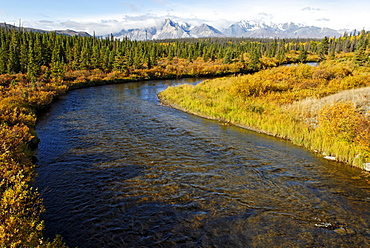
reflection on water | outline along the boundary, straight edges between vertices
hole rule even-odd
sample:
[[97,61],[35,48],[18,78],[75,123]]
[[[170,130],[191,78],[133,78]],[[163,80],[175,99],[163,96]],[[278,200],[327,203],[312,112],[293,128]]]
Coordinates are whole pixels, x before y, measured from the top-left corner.
[[39,163],[37,185],[43,193],[44,201],[47,210],[43,217],[46,223],[46,235],[51,237],[60,233],[71,247],[300,247],[370,247],[370,179],[367,173],[333,162],[328,162],[301,148],[292,145],[288,142],[193,116],[160,105],[156,95],[169,85],[197,82],[189,79],[185,80],[135,83],[89,88],[70,92],[51,109],[39,122],[37,129],[40,140],[38,155]]

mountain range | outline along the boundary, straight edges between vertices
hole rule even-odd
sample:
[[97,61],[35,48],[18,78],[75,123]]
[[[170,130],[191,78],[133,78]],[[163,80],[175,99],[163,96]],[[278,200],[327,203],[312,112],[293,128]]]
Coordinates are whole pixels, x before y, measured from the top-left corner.
[[68,29],[64,30],[58,30],[48,31],[40,29],[29,28],[25,27],[17,27],[17,26],[4,23],[0,23],[0,28],[7,29],[12,30],[10,29],[21,30],[19,29],[29,32],[34,32],[45,33],[56,32],[57,34],[71,36],[83,36],[81,37],[92,36],[86,32],[79,32],[72,30]]
[[[338,37],[344,34],[344,30],[336,30],[328,28],[323,28],[292,23],[271,24],[267,24],[263,22],[248,21],[244,20],[234,23],[224,28],[217,29],[204,23],[198,26],[193,26],[185,22],[177,22],[170,19],[165,19],[165,21],[155,26],[144,28],[123,29],[119,32],[113,34],[114,38],[123,39],[127,38],[131,40],[158,40],[169,39],[192,38],[217,37],[233,37],[256,38],[315,38],[320,39],[326,37]],[[86,32],[78,32],[70,29],[49,31],[24,27],[18,27],[14,25],[10,25],[5,23],[0,23],[0,28],[15,29],[21,29],[25,31],[40,32],[45,33],[54,32],[65,35],[72,36],[92,36]]]
[[267,24],[263,22],[245,21],[247,20],[240,21],[220,30],[204,23],[199,26],[192,26],[186,23],[181,24],[170,19],[166,19],[163,24],[147,28],[123,29],[119,32],[113,34],[114,37],[122,39],[127,38],[131,40],[153,40],[168,39],[191,38],[214,37],[228,37],[261,38],[319,38],[340,36],[345,32],[331,29],[292,23],[272,24]]

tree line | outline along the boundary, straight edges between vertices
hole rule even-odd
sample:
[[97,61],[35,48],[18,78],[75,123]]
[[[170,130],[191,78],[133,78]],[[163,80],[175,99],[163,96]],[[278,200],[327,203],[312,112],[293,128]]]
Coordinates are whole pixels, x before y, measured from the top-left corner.
[[129,68],[142,69],[149,69],[158,64],[158,61],[165,59],[170,61],[174,58],[186,59],[191,62],[201,57],[204,62],[219,60],[226,64],[237,62],[246,63],[254,69],[258,69],[260,65],[259,59],[263,56],[270,58],[276,58],[279,63],[290,62],[286,60],[286,53],[293,51],[299,52],[301,56],[298,61],[305,61],[308,53],[316,54],[322,59],[327,55],[343,52],[354,52],[360,47],[365,50],[368,45],[368,35],[363,31],[360,35],[353,36],[345,34],[339,38],[325,38],[321,40],[295,39],[269,39],[215,38],[151,41],[116,40],[113,36],[103,38],[99,37],[86,37],[58,35],[54,33],[39,33],[0,29],[0,74],[27,73],[30,79],[36,79],[47,68],[46,72],[56,76],[62,70],[89,70],[100,69],[104,71],[123,71]]

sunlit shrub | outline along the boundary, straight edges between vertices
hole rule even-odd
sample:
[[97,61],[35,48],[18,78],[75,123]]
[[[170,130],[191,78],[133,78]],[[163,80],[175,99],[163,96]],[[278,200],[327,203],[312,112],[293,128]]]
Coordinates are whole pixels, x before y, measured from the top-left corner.
[[26,107],[22,101],[25,101],[21,98],[17,97],[8,97],[0,99],[0,122],[6,123],[10,125],[23,124],[24,124],[28,126],[34,126],[36,121],[36,117],[35,116],[32,112],[30,108]]
[[356,108],[352,102],[338,102],[328,106],[324,106],[319,112],[318,119],[319,128],[327,135],[335,139],[349,143],[353,141],[356,136],[356,130],[360,122],[360,115],[357,111]]
[[322,79],[326,80],[330,80],[333,76],[334,75],[327,70],[323,69],[318,69],[314,71],[312,75],[312,78],[315,79],[321,80]]
[[8,74],[2,74],[4,75],[0,75],[0,85],[3,86],[8,86],[11,82],[13,79],[13,77]]
[[261,59],[260,57],[260,61],[263,68],[265,68],[276,67],[278,63],[278,60],[274,58],[271,58],[264,56],[263,55]]
[[232,92],[235,96],[244,97],[259,97],[272,92],[278,92],[287,90],[288,88],[286,85],[278,84],[272,82],[268,80],[264,81],[256,81],[248,80],[248,79],[242,82],[238,82],[234,84],[231,90]]
[[361,147],[365,152],[364,156],[367,158],[370,158],[370,118],[369,116],[365,114],[361,114],[359,119],[360,119],[358,126],[356,128],[356,136],[354,141],[360,145]]
[[293,67],[295,69],[295,73],[298,78],[311,78],[314,68],[312,66],[303,64],[302,65]]
[[370,84],[370,75],[352,75],[354,76],[349,76],[342,79],[341,82],[340,86],[342,90],[349,89],[357,88],[360,87],[369,86]]

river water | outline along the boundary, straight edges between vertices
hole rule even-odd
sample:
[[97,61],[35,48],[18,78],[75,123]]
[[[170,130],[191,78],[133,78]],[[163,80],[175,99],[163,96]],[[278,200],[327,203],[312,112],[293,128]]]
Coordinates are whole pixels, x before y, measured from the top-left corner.
[[286,141],[197,117],[160,105],[156,94],[170,85],[199,82],[198,78],[181,80],[153,81],[94,87],[71,91],[56,103],[40,120],[37,126],[37,132],[41,141],[37,152],[38,164],[36,185],[42,194],[46,211],[43,215],[46,226],[46,236],[51,238],[60,233],[70,247],[288,247],[370,247],[370,178],[368,173],[335,162],[327,161],[304,149],[293,145]]

